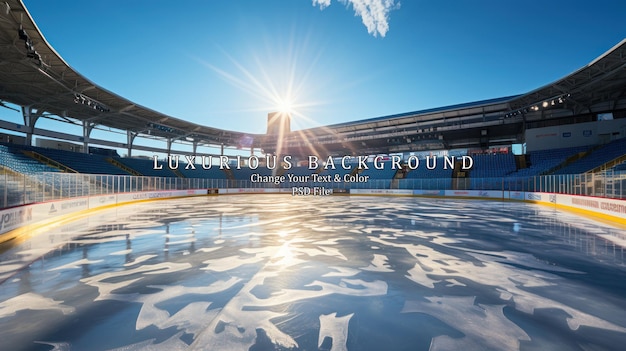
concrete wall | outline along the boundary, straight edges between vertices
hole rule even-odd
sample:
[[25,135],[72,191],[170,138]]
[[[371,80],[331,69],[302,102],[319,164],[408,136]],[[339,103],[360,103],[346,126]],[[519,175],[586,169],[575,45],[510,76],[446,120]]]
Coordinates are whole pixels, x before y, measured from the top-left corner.
[[527,151],[534,151],[567,147],[588,146],[604,143],[621,138],[626,137],[626,119],[601,121],[567,125],[530,129],[526,131],[525,136]]

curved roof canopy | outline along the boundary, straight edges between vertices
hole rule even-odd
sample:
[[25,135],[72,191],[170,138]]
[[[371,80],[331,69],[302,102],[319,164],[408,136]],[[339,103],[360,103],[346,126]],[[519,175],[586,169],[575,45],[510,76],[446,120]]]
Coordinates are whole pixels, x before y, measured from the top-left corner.
[[22,106],[26,106],[58,116],[101,125],[117,129],[169,139],[191,138],[200,143],[235,146],[245,133],[219,129],[193,123],[166,115],[134,103],[95,84],[70,67],[45,39],[22,2],[18,0],[9,0],[0,4],[0,100]]

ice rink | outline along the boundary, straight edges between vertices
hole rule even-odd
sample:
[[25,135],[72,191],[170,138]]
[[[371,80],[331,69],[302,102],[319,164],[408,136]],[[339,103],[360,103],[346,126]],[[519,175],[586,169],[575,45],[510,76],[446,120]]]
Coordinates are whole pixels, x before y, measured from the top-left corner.
[[626,231],[544,206],[523,203],[395,197],[256,195],[235,195],[189,198],[141,203],[100,211],[64,225],[51,228],[12,247],[5,247],[0,259],[0,350],[251,350],[367,350],[621,350],[626,343]]

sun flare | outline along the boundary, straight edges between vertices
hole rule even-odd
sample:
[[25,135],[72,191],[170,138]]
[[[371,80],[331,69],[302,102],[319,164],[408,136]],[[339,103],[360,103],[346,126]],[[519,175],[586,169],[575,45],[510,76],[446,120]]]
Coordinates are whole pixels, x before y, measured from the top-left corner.
[[289,114],[293,113],[294,105],[290,98],[278,98],[276,102],[276,108],[277,112],[281,112],[284,113]]

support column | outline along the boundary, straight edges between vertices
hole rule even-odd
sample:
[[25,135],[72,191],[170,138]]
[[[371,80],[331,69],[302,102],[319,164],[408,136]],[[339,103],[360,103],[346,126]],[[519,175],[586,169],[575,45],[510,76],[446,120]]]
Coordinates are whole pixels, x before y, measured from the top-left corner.
[[127,157],[131,157],[132,153],[132,148],[134,141],[135,137],[139,134],[131,131],[127,131]]
[[83,128],[83,153],[89,154],[89,144],[90,134],[93,129],[96,125],[96,123],[93,123],[86,120],[83,120],[82,124]]
[[193,155],[196,155],[197,151],[198,142],[194,140],[192,144],[193,150]]
[[224,144],[221,144],[221,149],[220,156],[224,155]]
[[41,113],[33,109],[32,106],[23,106],[21,107],[24,123],[25,128],[26,127],[26,146],[32,146],[32,139],[34,131],[34,127],[38,119],[41,115]]
[[173,139],[172,138],[168,138],[167,141],[167,155],[170,156],[171,154],[171,147]]

